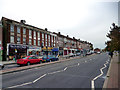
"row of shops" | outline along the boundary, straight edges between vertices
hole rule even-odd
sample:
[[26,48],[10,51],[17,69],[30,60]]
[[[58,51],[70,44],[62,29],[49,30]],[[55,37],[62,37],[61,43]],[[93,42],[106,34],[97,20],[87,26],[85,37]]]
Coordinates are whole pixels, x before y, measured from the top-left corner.
[[12,60],[15,56],[16,54],[17,58],[21,58],[25,56],[33,55],[37,56],[50,55],[58,55],[59,49],[58,48],[46,47],[40,48],[42,47],[32,46],[27,45],[13,44],[7,44],[7,55],[9,60]]
[[69,53],[74,53],[72,54],[78,53],[80,53],[85,50],[79,49],[73,49],[67,48],[63,48],[59,47],[61,48],[46,47],[40,48],[42,47],[32,46],[27,45],[13,44],[7,44],[7,52],[8,60],[12,60],[15,56],[16,55],[18,59],[24,57],[25,56],[34,55],[40,57],[38,56],[49,55],[54,55],[58,56],[56,55],[62,56],[69,55]]

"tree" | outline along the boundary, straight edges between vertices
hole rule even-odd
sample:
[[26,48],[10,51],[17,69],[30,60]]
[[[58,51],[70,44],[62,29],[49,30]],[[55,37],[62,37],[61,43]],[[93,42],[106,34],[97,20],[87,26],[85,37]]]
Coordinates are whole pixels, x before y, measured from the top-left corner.
[[106,47],[107,52],[108,51],[112,51],[117,50],[115,51],[120,51],[120,26],[119,28],[116,24],[115,26],[115,23],[112,24],[113,27],[110,27],[111,30],[110,31],[107,35],[108,38],[110,38],[110,41],[108,41],[104,44],[108,45]]

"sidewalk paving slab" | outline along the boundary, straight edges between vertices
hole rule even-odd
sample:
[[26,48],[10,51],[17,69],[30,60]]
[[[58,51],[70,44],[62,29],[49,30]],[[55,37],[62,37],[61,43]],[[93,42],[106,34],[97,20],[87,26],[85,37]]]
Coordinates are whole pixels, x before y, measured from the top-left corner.
[[119,55],[118,54],[114,54],[113,59],[112,57],[111,62],[107,73],[107,77],[105,81],[103,86],[103,90],[106,90],[104,89],[109,90],[109,89],[112,90],[110,89],[117,90],[115,89],[120,90],[120,68],[119,70],[120,64],[118,64],[119,59],[118,61],[119,57]]

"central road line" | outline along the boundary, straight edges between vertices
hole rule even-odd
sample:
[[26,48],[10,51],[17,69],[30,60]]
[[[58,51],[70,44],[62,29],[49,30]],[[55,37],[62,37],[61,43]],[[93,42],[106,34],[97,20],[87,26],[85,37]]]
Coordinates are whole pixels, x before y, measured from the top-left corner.
[[102,71],[105,67],[106,69],[106,65],[108,62],[107,60],[106,63],[103,65],[105,66],[100,69],[101,74],[97,76],[92,80],[91,81],[91,86],[92,90],[96,89],[95,88],[94,82],[95,80],[103,75],[103,71]]

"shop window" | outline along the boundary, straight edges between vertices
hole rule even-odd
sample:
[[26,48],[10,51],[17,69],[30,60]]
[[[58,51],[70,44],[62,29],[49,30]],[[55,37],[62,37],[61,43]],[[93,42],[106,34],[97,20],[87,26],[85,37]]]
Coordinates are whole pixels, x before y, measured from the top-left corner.
[[11,24],[10,29],[11,32],[14,32],[14,25]]
[[20,43],[20,37],[17,37],[17,43]]
[[23,38],[23,44],[26,44],[26,38]]
[[10,38],[10,42],[13,43],[14,43],[14,36],[11,36]]
[[17,33],[20,33],[20,28],[21,27],[17,26]]
[[27,29],[23,28],[23,34],[26,34],[26,30]]

